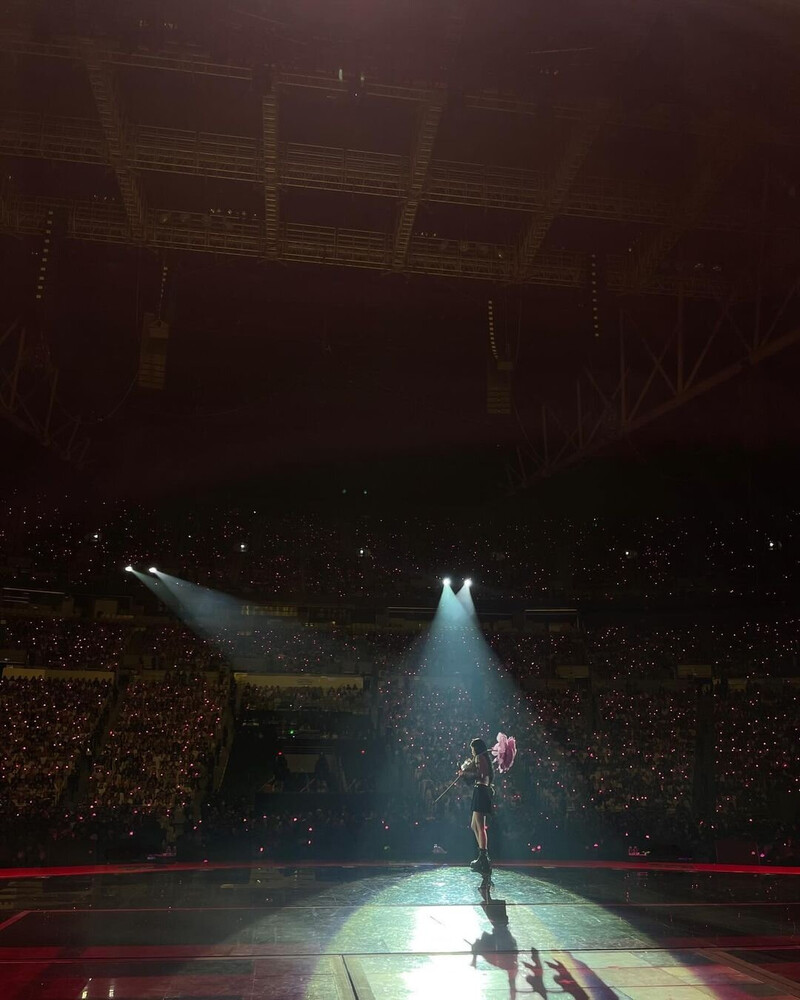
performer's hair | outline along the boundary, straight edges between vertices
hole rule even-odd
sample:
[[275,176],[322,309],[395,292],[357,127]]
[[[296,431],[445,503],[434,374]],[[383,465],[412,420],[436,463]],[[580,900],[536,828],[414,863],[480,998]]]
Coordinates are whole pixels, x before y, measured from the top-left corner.
[[492,764],[491,755],[489,754],[487,744],[481,738],[476,738],[471,741],[470,746],[475,756],[485,755],[489,773],[489,782],[492,786],[494,778],[494,769]]

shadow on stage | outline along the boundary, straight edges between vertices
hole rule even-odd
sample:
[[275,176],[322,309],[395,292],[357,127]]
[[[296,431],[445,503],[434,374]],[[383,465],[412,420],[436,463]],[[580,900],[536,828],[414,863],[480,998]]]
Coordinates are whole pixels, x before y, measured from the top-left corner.
[[558,989],[549,993],[544,981],[545,971],[537,947],[530,946],[530,961],[527,961],[527,952],[521,952],[517,941],[511,932],[505,900],[491,897],[492,884],[483,882],[480,889],[483,900],[481,907],[492,927],[469,945],[472,951],[472,966],[477,967],[479,957],[495,968],[505,971],[508,977],[509,997],[516,998],[518,977],[523,974],[524,981],[536,995],[547,1000],[548,996],[565,995],[578,1000],[618,1000],[617,995],[586,963],[566,952],[560,960],[546,962],[546,966],[553,971],[554,982]]

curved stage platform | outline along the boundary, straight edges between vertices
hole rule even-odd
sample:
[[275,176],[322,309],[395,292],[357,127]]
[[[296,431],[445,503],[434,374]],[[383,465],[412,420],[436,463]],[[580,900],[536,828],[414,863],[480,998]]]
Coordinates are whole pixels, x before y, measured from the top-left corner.
[[491,896],[479,893],[479,878],[466,869],[439,865],[371,865],[137,866],[0,872],[0,996],[5,1000],[263,1000],[294,998],[313,1000],[403,1000],[407,998],[504,998],[522,996],[584,1000],[680,1000],[800,997],[800,870],[663,865],[577,865],[543,863],[496,868]]

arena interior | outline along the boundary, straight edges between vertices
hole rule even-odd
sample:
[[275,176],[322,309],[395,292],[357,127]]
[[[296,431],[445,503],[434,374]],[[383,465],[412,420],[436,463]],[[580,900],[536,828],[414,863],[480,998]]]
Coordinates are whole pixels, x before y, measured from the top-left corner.
[[800,997],[800,504],[798,497],[800,338],[800,14],[788,0],[504,0],[8,0],[0,5],[0,656],[0,996],[5,1000],[393,1000],[535,996],[548,1000],[684,1000]]

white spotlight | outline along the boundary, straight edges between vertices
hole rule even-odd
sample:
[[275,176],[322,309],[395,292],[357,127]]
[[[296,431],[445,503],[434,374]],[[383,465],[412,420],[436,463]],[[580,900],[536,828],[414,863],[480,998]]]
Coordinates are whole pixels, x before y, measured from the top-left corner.
[[466,588],[470,588],[472,584],[472,582],[470,578],[466,578],[464,581],[464,585]]
[[442,581],[443,585],[446,586],[450,586],[451,584],[451,580],[449,577],[445,577]]
[[125,567],[125,571],[130,573],[134,572],[133,566],[132,565],[128,565]]
[[158,572],[157,568],[155,567],[150,567],[149,570],[150,573],[157,574]]

